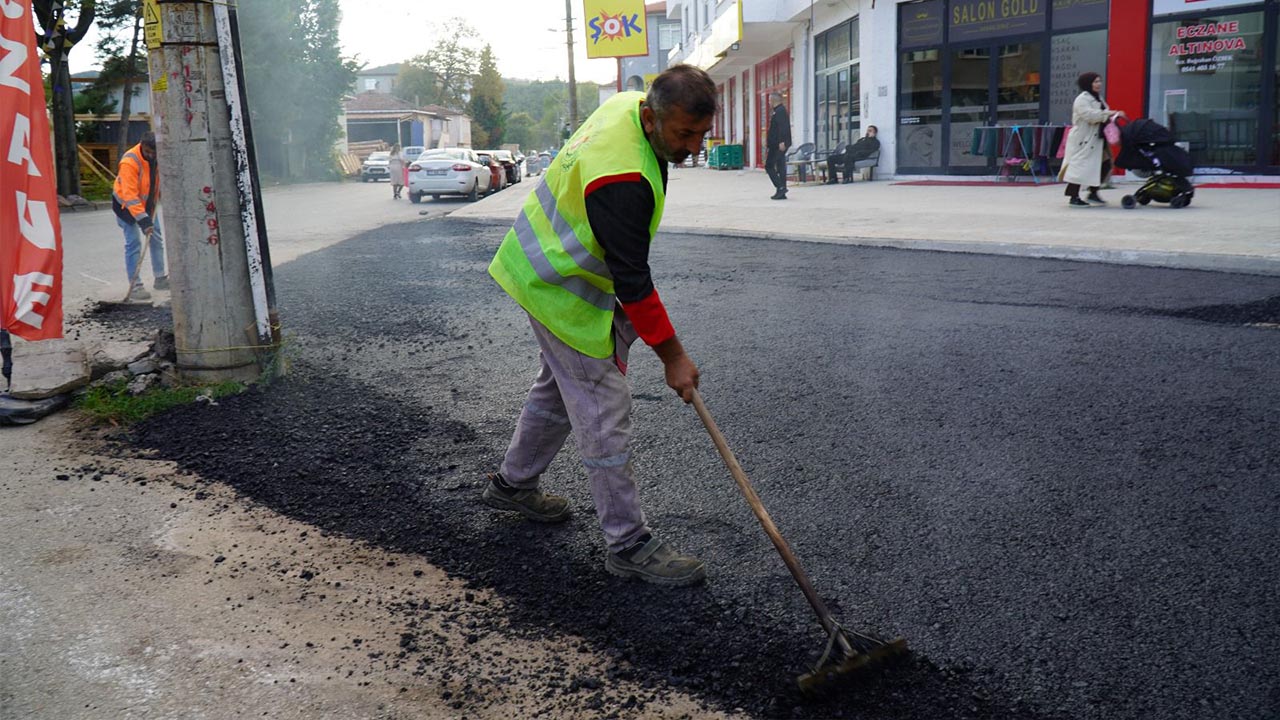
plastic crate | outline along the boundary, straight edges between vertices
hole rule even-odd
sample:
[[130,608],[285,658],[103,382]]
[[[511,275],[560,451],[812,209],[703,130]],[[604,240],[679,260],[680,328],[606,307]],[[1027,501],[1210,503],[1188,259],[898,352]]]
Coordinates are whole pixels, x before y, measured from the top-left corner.
[[718,145],[711,148],[708,156],[707,165],[721,170],[732,169],[740,169],[743,165],[743,146],[736,145]]

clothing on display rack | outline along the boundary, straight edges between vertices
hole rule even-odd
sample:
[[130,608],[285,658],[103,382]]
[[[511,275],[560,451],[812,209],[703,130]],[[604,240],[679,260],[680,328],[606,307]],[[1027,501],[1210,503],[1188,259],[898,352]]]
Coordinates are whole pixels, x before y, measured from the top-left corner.
[[981,126],[974,129],[969,152],[974,156],[985,156],[990,160],[999,162],[1001,175],[1013,179],[1016,173],[1025,171],[1031,175],[1034,181],[1039,182],[1039,176],[1050,175],[1049,162],[1065,140],[1068,126],[1047,124]]

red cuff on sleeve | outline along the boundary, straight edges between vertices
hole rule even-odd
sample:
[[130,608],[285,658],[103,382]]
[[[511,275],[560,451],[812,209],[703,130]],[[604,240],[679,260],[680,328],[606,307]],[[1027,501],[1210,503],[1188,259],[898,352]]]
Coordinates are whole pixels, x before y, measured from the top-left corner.
[[644,176],[637,172],[601,177],[590,182],[584,190],[584,197],[588,196],[593,192],[601,187],[615,183],[628,182],[644,182]]
[[632,323],[641,339],[649,346],[656,346],[675,336],[675,332],[656,289],[640,301],[631,303],[621,303],[628,318]]

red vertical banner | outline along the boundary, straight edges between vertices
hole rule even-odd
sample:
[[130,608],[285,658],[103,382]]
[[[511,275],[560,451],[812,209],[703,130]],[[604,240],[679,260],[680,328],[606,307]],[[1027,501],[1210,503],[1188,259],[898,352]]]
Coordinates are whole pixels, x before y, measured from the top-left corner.
[[0,328],[30,341],[63,337],[62,289],[62,243],[49,126],[30,0],[0,0]]

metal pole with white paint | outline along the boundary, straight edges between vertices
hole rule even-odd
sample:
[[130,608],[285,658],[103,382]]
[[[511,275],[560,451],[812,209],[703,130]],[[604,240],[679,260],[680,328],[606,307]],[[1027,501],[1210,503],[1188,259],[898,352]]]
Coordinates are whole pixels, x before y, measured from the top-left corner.
[[144,31],[148,47],[153,109],[164,211],[166,245],[169,251],[174,325],[178,371],[185,380],[196,382],[257,379],[269,361],[274,345],[266,312],[264,273],[256,232],[246,238],[246,216],[256,224],[257,205],[245,201],[236,171],[243,168],[243,155],[238,160],[229,102],[240,100],[237,91],[225,84],[214,9],[221,3],[144,0]]
[[213,7],[225,95],[230,119],[231,143],[249,277],[259,341],[265,344],[273,343],[273,334],[259,234],[256,198],[257,189],[251,169],[250,150],[246,132],[245,96],[241,85],[236,56],[234,33],[228,6],[218,2]]

